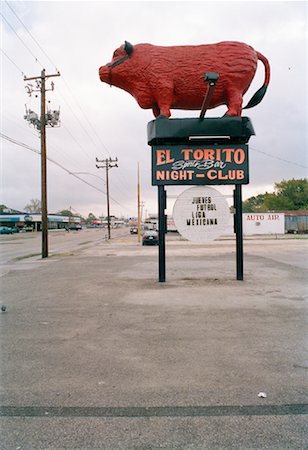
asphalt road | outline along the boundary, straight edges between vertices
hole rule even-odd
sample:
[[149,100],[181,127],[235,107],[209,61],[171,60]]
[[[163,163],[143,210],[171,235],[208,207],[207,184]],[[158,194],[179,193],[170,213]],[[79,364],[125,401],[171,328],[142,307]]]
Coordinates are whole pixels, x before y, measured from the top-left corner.
[[[28,232],[26,233],[18,233],[11,235],[0,235],[0,264],[4,264],[14,262],[32,256],[39,256],[41,253],[41,242],[42,236],[40,232]],[[52,256],[61,253],[73,251],[77,249],[81,246],[86,246],[91,245],[102,240],[106,240],[107,236],[107,229],[89,229],[85,228],[79,231],[70,231],[68,232],[64,230],[49,231],[48,238],[49,254]],[[128,229],[111,229],[111,236],[114,237],[126,236],[128,233]]]
[[[125,233],[109,242],[91,231],[70,239],[81,239],[70,247],[55,247],[55,253],[44,261],[38,256],[5,261],[0,279],[2,300],[7,306],[7,312],[0,314],[1,361],[0,396],[0,449],[52,450],[75,449],[259,449],[307,449],[307,269],[307,239],[247,239],[244,243],[244,281],[235,281],[235,240],[223,240],[201,245],[192,244],[175,236],[167,236],[167,283],[158,283],[157,247],[143,247],[137,244],[137,237]],[[262,392],[266,394],[265,399],[257,396]]]

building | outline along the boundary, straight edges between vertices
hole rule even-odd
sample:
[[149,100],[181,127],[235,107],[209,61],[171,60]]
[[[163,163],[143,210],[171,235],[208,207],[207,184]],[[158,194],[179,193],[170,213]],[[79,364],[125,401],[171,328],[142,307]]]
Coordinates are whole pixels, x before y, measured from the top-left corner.
[[285,234],[285,213],[265,212],[263,213],[243,213],[243,235],[254,235],[261,234],[259,235],[276,234]]
[[[18,213],[0,213],[0,226],[16,227],[21,228],[25,227],[34,229],[32,231],[41,231],[42,227],[42,223],[41,214],[33,213],[25,213],[22,212]],[[65,229],[81,222],[81,218],[74,216],[65,216],[54,214],[48,214],[48,229],[52,230],[61,229]]]
[[263,234],[283,234],[287,233],[300,234],[308,233],[308,210],[294,210],[292,211],[275,212],[245,213],[243,215],[243,231],[244,235]]
[[285,232],[288,233],[295,233],[293,234],[302,233],[308,233],[308,211],[306,210],[297,210],[293,211],[285,211]]

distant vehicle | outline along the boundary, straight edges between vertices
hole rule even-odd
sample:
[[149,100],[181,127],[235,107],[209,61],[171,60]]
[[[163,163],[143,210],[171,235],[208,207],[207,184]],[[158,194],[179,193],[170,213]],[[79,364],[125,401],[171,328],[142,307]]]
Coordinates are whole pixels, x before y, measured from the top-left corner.
[[177,230],[177,228],[173,219],[173,217],[169,216],[167,218],[167,232],[176,232]]
[[18,227],[13,227],[11,228],[13,231],[13,233],[19,233],[20,232],[20,228]]
[[15,232],[12,230],[13,229],[5,226],[1,226],[0,229],[0,234],[12,234]]
[[132,227],[130,230],[130,234],[138,234],[138,228],[136,227]]
[[68,227],[69,230],[78,231],[82,229],[82,226],[79,224],[72,223],[74,224],[70,224]]
[[156,219],[146,219],[144,223],[144,229],[147,230],[152,230],[157,231],[158,229],[158,220]]
[[21,231],[19,232],[31,232],[33,231],[33,227],[31,226],[25,226],[19,230]]
[[142,245],[157,245],[159,244],[158,233],[155,231],[146,231],[143,236],[142,239]]

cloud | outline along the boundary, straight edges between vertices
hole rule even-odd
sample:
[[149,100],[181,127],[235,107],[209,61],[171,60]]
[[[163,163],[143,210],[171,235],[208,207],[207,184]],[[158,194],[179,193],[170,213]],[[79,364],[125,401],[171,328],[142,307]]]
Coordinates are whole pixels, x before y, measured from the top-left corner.
[[[307,149],[307,66],[303,63],[307,49],[307,10],[304,2],[71,2],[9,2],[44,51],[39,48],[5,3],[2,9],[4,15],[19,36],[4,22],[3,49],[15,64],[2,55],[2,119],[1,132],[39,150],[40,146],[38,135],[23,118],[25,105],[39,113],[39,98],[27,96],[21,70],[28,76],[39,75],[43,64],[48,74],[60,69],[61,77],[54,78],[55,90],[47,95],[51,109],[61,109],[61,127],[47,130],[47,154],[71,172],[88,172],[80,177],[105,192],[104,181],[96,177],[106,178],[104,171],[95,168],[95,158],[119,157],[119,168],[110,170],[111,205],[113,214],[137,215],[137,164],[140,163],[141,196],[149,213],[157,210],[157,189],[151,185],[151,150],[147,144],[146,125],[153,117],[151,111],[140,109],[133,97],[121,90],[101,83],[98,77],[98,67],[111,60],[113,50],[126,40],[134,43],[147,42],[158,45],[200,44],[231,40],[246,42],[268,57],[271,65],[271,82],[264,100],[259,106],[247,111],[257,134],[251,141],[250,160],[250,184],[242,190],[253,195],[268,189],[281,179],[302,178],[307,175],[307,163],[305,154]],[[3,168],[1,203],[20,210],[32,198],[39,197],[39,156],[3,140],[1,144]],[[106,200],[104,194],[82,183],[52,163],[48,163],[48,202],[50,213],[71,206],[85,215],[106,213]],[[245,98],[245,103],[263,83],[264,73],[260,63],[257,74]],[[199,112],[174,111],[174,117],[196,117]],[[209,111],[208,116],[219,116],[225,113],[225,107]],[[186,188],[170,189],[170,195]],[[32,56],[26,46],[30,49],[38,61]]]

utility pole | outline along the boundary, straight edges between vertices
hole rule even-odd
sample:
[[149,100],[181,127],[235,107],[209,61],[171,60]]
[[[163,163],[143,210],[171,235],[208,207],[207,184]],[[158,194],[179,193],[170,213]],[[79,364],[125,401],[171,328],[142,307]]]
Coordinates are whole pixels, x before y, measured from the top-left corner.
[[[40,91],[41,97],[41,109],[40,120],[36,120],[34,125],[40,130],[41,140],[41,205],[42,213],[41,211],[42,223],[42,258],[48,258],[48,223],[47,200],[47,167],[46,162],[47,158],[46,145],[46,124],[52,126],[57,123],[58,123],[59,115],[50,113],[50,120],[46,115],[46,90],[53,90],[54,87],[52,82],[52,89],[47,89],[45,84],[46,78],[60,76],[60,73],[49,75],[45,75],[45,68],[41,72],[41,76],[29,77],[31,78],[24,77],[24,81],[36,80],[39,89],[35,90],[28,86],[28,92],[30,96],[33,91]],[[32,123],[33,123],[29,115],[24,117]],[[53,125],[52,119],[54,119],[54,123]]]
[[104,160],[99,160],[96,156],[96,162],[101,164],[100,165],[96,164],[96,168],[105,168],[106,170],[106,184],[107,204],[107,216],[108,236],[108,241],[111,237],[110,226],[110,211],[109,190],[109,176],[108,174],[110,169],[114,167],[118,167],[117,163],[118,159],[112,160],[111,158],[107,158]]
[[140,178],[139,167],[139,163],[138,161],[137,186],[137,200],[138,218],[137,226],[138,230],[138,243],[140,243],[141,237],[141,226],[140,207]]

